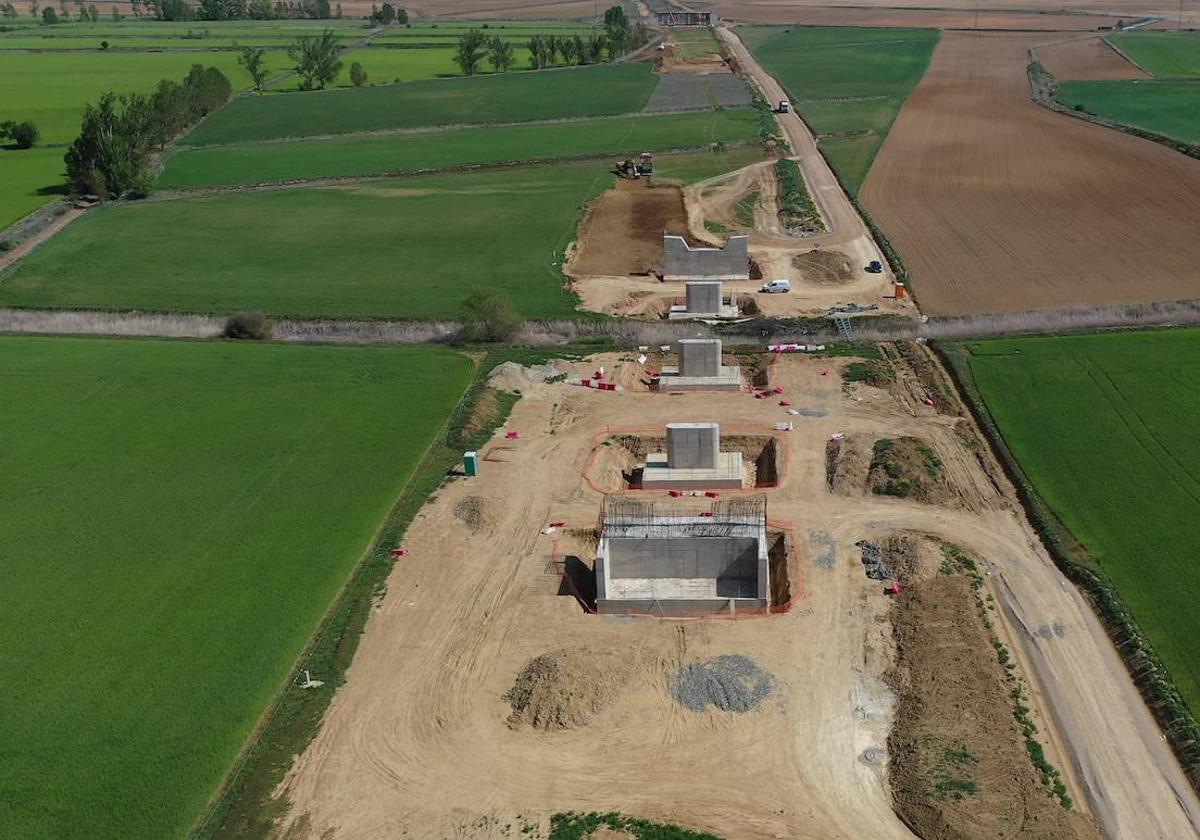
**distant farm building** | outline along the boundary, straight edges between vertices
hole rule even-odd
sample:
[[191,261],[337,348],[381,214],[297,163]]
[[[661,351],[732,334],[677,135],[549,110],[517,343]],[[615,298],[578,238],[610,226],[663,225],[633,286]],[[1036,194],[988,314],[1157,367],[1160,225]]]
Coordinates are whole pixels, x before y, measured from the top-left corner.
[[748,249],[748,237],[744,235],[730,237],[723,248],[691,248],[682,236],[664,235],[663,240],[664,254],[663,279],[667,281],[693,281],[748,280],[750,276],[750,261]]

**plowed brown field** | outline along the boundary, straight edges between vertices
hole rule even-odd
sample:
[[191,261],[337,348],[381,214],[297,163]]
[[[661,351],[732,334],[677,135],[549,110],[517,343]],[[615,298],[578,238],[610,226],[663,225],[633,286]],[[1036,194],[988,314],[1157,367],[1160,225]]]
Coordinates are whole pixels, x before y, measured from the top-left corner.
[[1126,59],[1099,36],[1078,37],[1037,47],[1037,57],[1045,69],[1060,80],[1100,80],[1145,78],[1149,75]]
[[864,185],[861,199],[901,253],[911,273],[922,309],[931,314],[947,315],[1200,297],[1200,238],[1195,231],[1200,214],[1200,162],[1158,144],[1049,111],[1031,101],[1026,73],[1028,47],[1046,36],[1002,33],[946,33],[935,51],[928,72],[903,107]]

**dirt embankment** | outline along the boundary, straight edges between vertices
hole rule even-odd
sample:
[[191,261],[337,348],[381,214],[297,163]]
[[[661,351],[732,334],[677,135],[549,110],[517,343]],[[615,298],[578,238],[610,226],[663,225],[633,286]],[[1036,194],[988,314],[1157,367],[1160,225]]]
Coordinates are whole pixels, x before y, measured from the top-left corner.
[[1029,46],[1046,40],[1045,35],[946,32],[936,48],[928,71],[903,107],[863,186],[861,200],[906,260],[923,311],[936,316],[1180,299],[1200,297],[1200,241],[1193,221],[1200,216],[1200,163],[1161,145],[1052,112],[1032,102],[1026,70]]
[[888,745],[891,758],[890,777],[897,814],[923,840],[1015,840],[1019,838],[1054,840],[1088,840],[1101,836],[1093,820],[1063,807],[1035,767],[1025,745],[1025,732],[1014,714],[1024,694],[1019,680],[1000,660],[1008,661],[989,628],[994,612],[980,606],[973,589],[973,578],[927,540],[921,561],[891,608],[897,662],[885,677],[900,698]]

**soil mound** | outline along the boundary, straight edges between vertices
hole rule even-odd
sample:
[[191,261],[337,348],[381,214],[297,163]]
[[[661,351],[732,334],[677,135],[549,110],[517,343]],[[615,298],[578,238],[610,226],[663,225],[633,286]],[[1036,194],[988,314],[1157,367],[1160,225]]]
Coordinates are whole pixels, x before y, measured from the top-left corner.
[[517,676],[513,686],[502,698],[513,707],[507,723],[514,729],[525,726],[544,731],[563,730],[586,726],[593,716],[612,703],[619,696],[633,668],[628,658],[585,650],[560,649],[545,653],[529,661]]
[[850,258],[843,252],[817,249],[807,253],[797,255],[792,258],[792,264],[800,273],[803,280],[811,285],[822,286],[839,286],[847,283],[854,278],[854,271]]
[[838,440],[830,440],[826,446],[826,474],[828,486],[832,492],[847,496],[857,495],[863,492],[870,459],[868,453],[868,438],[858,435],[851,435]]
[[468,495],[458,501],[454,507],[454,516],[473,530],[478,530],[488,524],[491,518],[487,501],[483,496]]
[[868,485],[875,494],[907,498],[933,504],[944,504],[950,501],[953,495],[945,478],[942,461],[932,449],[921,440],[909,436],[893,439],[885,438],[875,442],[868,475]]
[[670,688],[672,696],[682,705],[695,712],[703,712],[710,704],[720,710],[741,713],[752,710],[771,694],[772,678],[752,660],[742,655],[722,655],[708,661],[683,665],[672,679]]

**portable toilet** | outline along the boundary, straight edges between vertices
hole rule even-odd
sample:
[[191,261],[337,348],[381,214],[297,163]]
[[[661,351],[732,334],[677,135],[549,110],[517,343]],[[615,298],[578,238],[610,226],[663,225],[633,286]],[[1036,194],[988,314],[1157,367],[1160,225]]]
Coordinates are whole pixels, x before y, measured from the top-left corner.
[[464,453],[463,459],[465,476],[477,476],[479,473],[479,459],[477,451],[468,451]]

